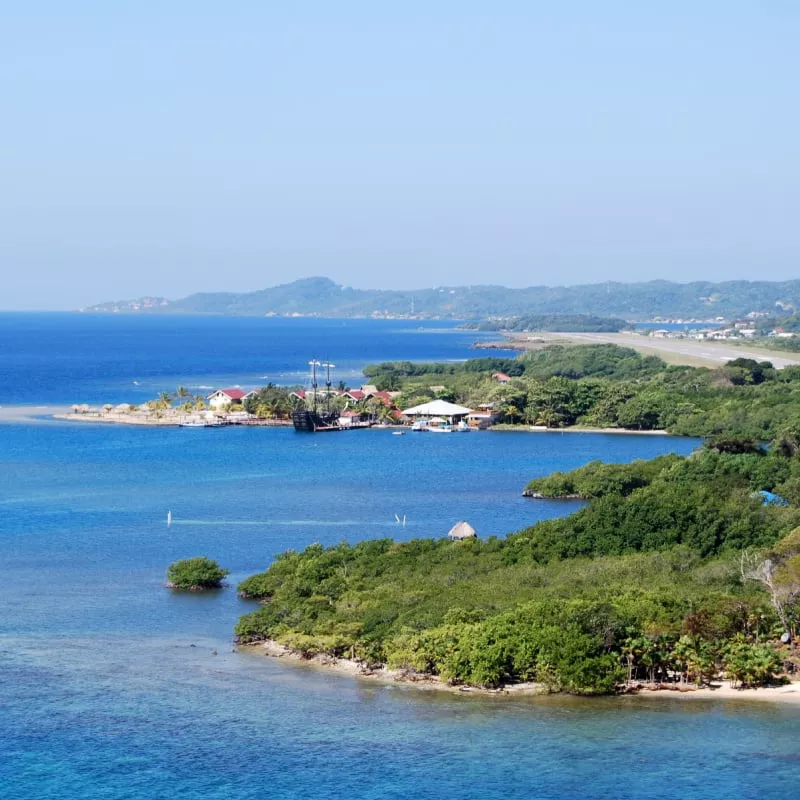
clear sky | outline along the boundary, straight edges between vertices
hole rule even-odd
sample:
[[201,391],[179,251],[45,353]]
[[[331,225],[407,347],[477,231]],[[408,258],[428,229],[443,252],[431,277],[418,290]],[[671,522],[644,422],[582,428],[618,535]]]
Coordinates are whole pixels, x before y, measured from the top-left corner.
[[363,288],[407,288],[446,284],[558,285],[609,280],[800,278],[800,4],[794,0],[479,0],[435,0],[306,2],[143,0],[31,0],[2,5],[0,25],[0,308],[64,308],[149,294],[179,297],[200,290],[251,290],[315,274]]

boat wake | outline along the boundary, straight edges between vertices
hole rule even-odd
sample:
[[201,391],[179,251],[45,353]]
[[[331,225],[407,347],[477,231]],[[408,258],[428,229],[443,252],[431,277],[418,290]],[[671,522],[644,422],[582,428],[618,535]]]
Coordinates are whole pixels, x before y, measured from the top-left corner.
[[209,519],[180,519],[172,518],[171,526],[196,525],[258,526],[291,527],[362,527],[368,526],[379,527],[396,527],[398,523],[394,520],[366,522],[362,520],[310,520],[306,519],[286,520],[267,519],[263,520],[231,520]]

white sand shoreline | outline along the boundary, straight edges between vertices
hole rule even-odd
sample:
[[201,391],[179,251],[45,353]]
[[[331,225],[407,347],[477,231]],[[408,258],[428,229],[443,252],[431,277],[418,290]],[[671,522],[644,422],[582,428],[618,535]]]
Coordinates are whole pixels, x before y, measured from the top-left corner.
[[169,426],[176,427],[181,425],[181,420],[177,418],[137,417],[132,414],[110,414],[74,413],[66,412],[53,414],[53,419],[86,423],[97,423],[131,425],[164,427]]
[[670,435],[667,431],[662,429],[650,430],[639,430],[623,428],[600,428],[573,426],[562,428],[548,428],[537,426],[529,426],[528,431],[535,433],[574,433],[597,434],[631,435],[646,436],[663,436]]
[[55,418],[60,414],[68,412],[70,407],[62,405],[27,405],[7,405],[0,406],[0,423],[31,422],[40,422]]
[[[552,696],[544,685],[536,683],[512,684],[496,689],[467,686],[450,685],[436,676],[385,668],[370,669],[360,662],[354,660],[323,655],[318,655],[308,658],[275,641],[270,640],[241,646],[243,651],[285,660],[295,665],[302,665],[379,683],[408,686],[416,689],[485,696],[530,697]],[[696,688],[690,685],[655,687],[642,685],[638,689],[617,695],[616,699],[629,698],[660,698],[688,700],[738,700],[800,704],[800,681],[781,686],[753,689],[735,689],[725,680],[716,682],[713,687]]]

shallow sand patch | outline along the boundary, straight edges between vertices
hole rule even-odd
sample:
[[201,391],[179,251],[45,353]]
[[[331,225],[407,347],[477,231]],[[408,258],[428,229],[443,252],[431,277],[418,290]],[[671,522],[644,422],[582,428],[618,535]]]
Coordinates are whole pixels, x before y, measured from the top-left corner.
[[9,406],[0,406],[0,424],[5,423],[39,423],[47,421],[69,411],[69,406],[53,405],[11,405]]

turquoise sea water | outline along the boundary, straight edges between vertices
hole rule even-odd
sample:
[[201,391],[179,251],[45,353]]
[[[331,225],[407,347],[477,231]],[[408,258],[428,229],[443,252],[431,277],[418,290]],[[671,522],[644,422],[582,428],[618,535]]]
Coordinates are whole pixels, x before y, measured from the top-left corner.
[[[274,554],[290,547],[382,536],[442,536],[459,518],[467,518],[482,535],[501,534],[578,506],[525,500],[519,493],[528,478],[597,458],[622,461],[669,451],[689,452],[696,442],[662,437],[487,432],[460,436],[393,435],[378,429],[315,437],[281,429],[147,429],[41,421],[0,427],[0,798],[394,798],[785,798],[794,796],[800,777],[800,750],[795,742],[800,710],[766,704],[660,699],[490,698],[423,692],[402,686],[387,686],[231,650],[231,630],[238,615],[251,607],[228,589],[205,595],[178,595],[163,588],[164,568],[175,558],[206,553],[232,570],[231,584],[267,565]],[[101,360],[114,361],[100,346],[84,350],[86,385],[103,392]],[[158,344],[132,320],[117,328],[140,341],[139,363],[159,360]],[[0,363],[13,380],[23,380],[24,358],[10,366],[1,347]],[[48,385],[46,349],[28,367]],[[386,328],[365,323],[377,350]],[[168,377],[192,378],[196,369],[172,370]],[[469,354],[448,343],[453,359]],[[394,514],[408,517],[405,529],[396,524]],[[164,523],[168,508],[175,518],[171,528]],[[460,334],[430,336],[437,343]]]

